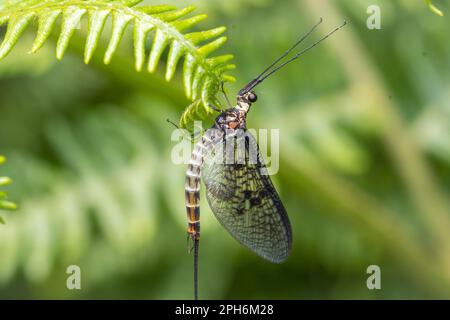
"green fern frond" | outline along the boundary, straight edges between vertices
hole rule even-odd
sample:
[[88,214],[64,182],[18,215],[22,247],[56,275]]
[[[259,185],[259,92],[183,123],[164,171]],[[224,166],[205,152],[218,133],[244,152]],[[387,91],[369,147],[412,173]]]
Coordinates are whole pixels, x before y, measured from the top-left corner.
[[440,16],[443,16],[444,15],[442,11],[435,6],[432,2],[432,0],[424,0],[429,9],[434,13]]
[[[186,17],[194,10],[194,6],[181,9],[166,5],[134,7],[141,0],[47,0],[43,1],[27,0],[0,9],[0,25],[4,24],[8,25],[4,39],[0,46],[0,59],[4,58],[14,47],[25,29],[34,18],[38,21],[37,34],[30,52],[33,53],[40,49],[48,39],[59,17],[61,16],[61,28],[56,45],[56,58],[62,59],[72,37],[81,22],[83,17],[87,15],[87,32],[84,55],[84,63],[89,63],[97,47],[107,19],[111,19],[111,33],[104,57],[104,63],[108,65],[116,51],[126,29],[133,23],[134,54],[136,71],[141,71],[147,58],[147,70],[154,73],[166,48],[168,53],[165,77],[168,82],[172,79],[180,61],[184,56],[183,75],[184,92],[191,101],[201,100],[204,113],[211,113],[209,105],[217,103],[216,96],[222,82],[235,81],[226,72],[234,68],[229,62],[233,55],[209,56],[226,42],[227,38],[221,35],[226,31],[224,26],[201,32],[182,33],[206,18],[204,14]],[[146,39],[150,32],[154,32],[152,47],[147,57],[145,47]]]
[[[17,205],[14,203],[6,200],[7,196],[6,192],[0,190],[0,209],[13,210],[17,208]],[[12,183],[12,180],[8,177],[0,177],[0,187],[8,185]],[[6,162],[6,158],[5,157],[0,155],[0,165]],[[0,219],[0,223],[4,224],[4,222],[1,216]]]
[[191,132],[194,132],[194,128],[193,125],[195,120],[203,120],[207,117],[207,113],[206,113],[204,108],[202,108],[202,104],[200,99],[198,99],[188,106],[183,113],[180,119],[179,127],[187,129]]

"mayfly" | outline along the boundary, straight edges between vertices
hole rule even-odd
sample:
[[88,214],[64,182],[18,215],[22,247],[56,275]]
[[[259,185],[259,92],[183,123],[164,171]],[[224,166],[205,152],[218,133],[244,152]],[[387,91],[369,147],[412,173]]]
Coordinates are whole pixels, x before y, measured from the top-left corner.
[[188,240],[192,242],[192,248],[194,252],[194,298],[198,300],[198,260],[200,233],[200,181],[202,177],[206,188],[207,200],[215,216],[233,237],[256,254],[273,263],[280,263],[287,259],[291,249],[292,241],[291,226],[285,209],[271,181],[255,140],[246,128],[246,118],[252,104],[257,101],[257,94],[252,90],[270,76],[314,47],[344,26],[346,22],[333,30],[317,41],[283,62],[286,57],[315,30],[322,21],[322,18],[312,28],[279,58],[245,86],[237,95],[237,104],[220,113],[211,129],[207,130],[195,146],[186,172],[185,197],[188,222]]

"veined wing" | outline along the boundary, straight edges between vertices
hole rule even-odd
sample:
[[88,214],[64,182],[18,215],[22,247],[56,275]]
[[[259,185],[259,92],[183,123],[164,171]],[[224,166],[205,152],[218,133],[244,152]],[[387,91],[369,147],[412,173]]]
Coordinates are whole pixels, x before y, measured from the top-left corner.
[[219,221],[229,232],[232,236],[255,253],[272,262],[279,263],[285,260],[289,256],[292,240],[292,235],[290,223],[285,209],[271,181],[266,168],[260,155],[259,149],[254,137],[247,130],[239,130],[239,134],[225,135],[224,140],[217,142],[211,153],[206,156],[202,171],[202,175],[206,188],[207,200],[213,212]]

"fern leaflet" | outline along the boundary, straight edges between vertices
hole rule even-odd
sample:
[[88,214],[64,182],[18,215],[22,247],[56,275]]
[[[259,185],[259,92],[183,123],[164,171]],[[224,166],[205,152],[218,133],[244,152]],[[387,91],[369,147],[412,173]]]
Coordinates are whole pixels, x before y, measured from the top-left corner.
[[[7,196],[6,192],[1,190],[0,191],[0,209],[13,210],[17,208],[16,204],[7,200],[6,201]],[[8,177],[0,177],[0,187],[8,185],[12,183],[12,180]],[[6,158],[5,157],[0,155],[0,165],[6,162]],[[0,223],[4,224],[4,222],[1,216],[0,217]]]
[[425,3],[432,12],[440,16],[443,16],[444,15],[442,11],[435,6],[432,2],[432,0],[424,0],[425,2]]

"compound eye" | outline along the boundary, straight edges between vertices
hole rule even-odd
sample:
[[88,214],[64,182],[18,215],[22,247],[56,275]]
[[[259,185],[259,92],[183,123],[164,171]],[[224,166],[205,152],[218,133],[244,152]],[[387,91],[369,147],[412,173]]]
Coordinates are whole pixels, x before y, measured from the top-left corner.
[[253,93],[250,93],[248,97],[249,101],[253,103],[257,101],[257,96],[256,94],[252,92]]

